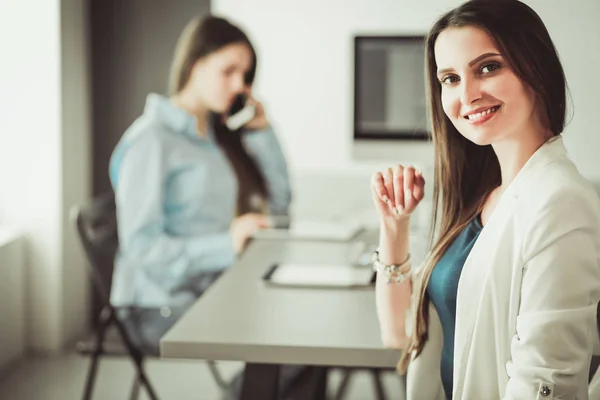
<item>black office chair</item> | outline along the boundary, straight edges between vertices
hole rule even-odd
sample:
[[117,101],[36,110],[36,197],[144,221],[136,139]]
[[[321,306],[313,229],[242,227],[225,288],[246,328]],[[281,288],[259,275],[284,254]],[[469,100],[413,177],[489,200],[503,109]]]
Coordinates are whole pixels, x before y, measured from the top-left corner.
[[[143,363],[146,357],[159,357],[158,349],[140,345],[139,333],[133,328],[136,324],[130,324],[125,318],[126,313],[119,312],[119,308],[110,304],[110,294],[115,258],[118,248],[118,241],[116,211],[114,195],[110,193],[95,199],[89,207],[80,208],[76,207],[74,211],[78,233],[88,260],[93,283],[99,296],[102,306],[93,338],[79,342],[76,347],[78,352],[91,356],[91,361],[84,389],[83,400],[90,400],[92,396],[100,356],[106,355],[113,356],[128,356],[135,363],[136,373],[130,396],[132,400],[138,398],[140,387],[144,386],[151,400],[158,400],[156,393],[149,380],[144,368]],[[215,382],[224,393],[229,389],[229,384],[223,379],[214,362],[210,361],[208,365]]]
[[380,400],[385,400],[388,398],[381,378],[383,373],[390,372],[395,372],[395,369],[381,368],[341,368],[342,374],[342,379],[334,395],[334,400],[342,400],[345,398],[349,383],[354,373],[360,370],[366,370],[371,377],[375,394],[375,399]]
[[[591,362],[589,376],[588,382],[592,382],[591,381],[600,366],[600,356],[593,356]],[[600,337],[600,302],[597,307],[597,332]]]

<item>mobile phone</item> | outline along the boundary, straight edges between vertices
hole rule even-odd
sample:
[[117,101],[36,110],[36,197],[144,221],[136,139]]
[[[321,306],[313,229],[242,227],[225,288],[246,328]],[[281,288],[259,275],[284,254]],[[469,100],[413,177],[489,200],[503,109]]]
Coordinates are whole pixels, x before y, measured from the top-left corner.
[[248,97],[244,94],[239,94],[235,99],[228,113],[228,117],[225,123],[228,129],[232,131],[236,131],[252,120],[256,116],[256,111],[255,106],[247,103]]
[[269,223],[272,229],[289,229],[291,224],[291,221],[289,216],[285,215],[269,215],[268,218]]

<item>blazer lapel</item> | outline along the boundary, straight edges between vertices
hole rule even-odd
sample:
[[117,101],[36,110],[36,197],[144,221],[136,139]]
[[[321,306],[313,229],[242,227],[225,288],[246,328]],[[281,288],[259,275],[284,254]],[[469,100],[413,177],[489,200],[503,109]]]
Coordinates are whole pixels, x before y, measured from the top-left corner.
[[[464,371],[469,357],[471,341],[480,310],[488,278],[493,268],[498,267],[493,261],[503,260],[502,254],[493,254],[500,250],[499,241],[504,240],[503,233],[510,222],[520,193],[529,186],[533,179],[538,179],[539,172],[547,164],[566,154],[561,135],[557,136],[544,144],[528,161],[508,187],[500,200],[486,225],[485,225],[466,260],[459,281],[457,298],[455,342],[454,385],[454,394],[453,398],[460,399],[463,385]],[[508,267],[506,273],[511,273]],[[510,296],[507,292],[507,301]],[[506,263],[511,263],[507,258]]]
[[[502,240],[502,235],[510,221],[510,217],[516,204],[515,197],[504,195],[487,223],[482,230],[465,262],[459,281],[457,299],[455,334],[455,347],[454,378],[462,377],[469,357],[474,328],[480,314],[480,307],[484,304],[482,300],[486,293],[486,282],[495,265],[490,261],[501,259],[502,255],[494,253],[501,251],[498,246],[499,241]],[[455,393],[453,398],[461,399],[460,393],[462,389],[461,384],[456,384],[456,379],[454,389]],[[507,273],[511,272],[507,268]]]

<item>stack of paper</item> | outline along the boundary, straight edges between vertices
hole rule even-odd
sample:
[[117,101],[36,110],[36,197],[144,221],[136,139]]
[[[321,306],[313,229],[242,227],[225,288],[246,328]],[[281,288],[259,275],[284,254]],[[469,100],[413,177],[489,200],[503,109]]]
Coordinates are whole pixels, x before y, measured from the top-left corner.
[[264,229],[255,233],[254,237],[262,239],[295,239],[318,240],[345,241],[352,239],[364,226],[361,222],[357,221],[293,221],[290,229]]

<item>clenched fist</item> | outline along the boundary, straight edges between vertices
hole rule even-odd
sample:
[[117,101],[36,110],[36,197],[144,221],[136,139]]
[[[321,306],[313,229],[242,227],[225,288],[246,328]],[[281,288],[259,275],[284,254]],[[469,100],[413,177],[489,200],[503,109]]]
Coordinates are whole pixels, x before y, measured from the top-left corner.
[[371,188],[373,200],[380,215],[383,220],[388,220],[392,219],[401,220],[408,218],[423,198],[425,181],[420,171],[411,166],[396,165],[383,171],[374,173],[371,180]]

